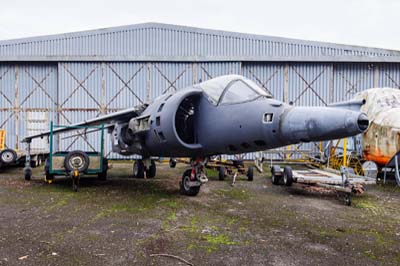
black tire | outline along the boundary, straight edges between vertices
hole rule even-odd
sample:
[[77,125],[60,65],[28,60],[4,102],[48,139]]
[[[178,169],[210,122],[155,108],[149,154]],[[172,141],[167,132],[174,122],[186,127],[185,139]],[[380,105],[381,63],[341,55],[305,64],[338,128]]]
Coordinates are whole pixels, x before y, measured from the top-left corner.
[[49,172],[50,170],[50,160],[48,157],[45,161],[45,165],[44,166],[45,172]]
[[169,164],[170,168],[175,168],[177,163],[176,160],[177,159],[171,158],[170,157]]
[[224,181],[225,175],[225,167],[222,167],[222,166],[218,168],[218,176],[220,181]]
[[46,171],[45,177],[45,181],[48,183],[52,183],[54,180],[54,175],[52,175],[47,172]]
[[280,175],[281,173],[276,172],[280,170],[276,169],[274,168],[276,167],[272,167],[271,170],[271,178],[272,184],[277,185],[281,184],[280,183],[281,175]]
[[98,174],[98,179],[103,181],[107,179],[108,165],[108,159],[104,158],[103,159],[103,170],[102,172]]
[[254,168],[250,166],[251,167],[248,167],[247,173],[248,181],[253,181],[254,175]]
[[351,206],[351,197],[349,193],[346,193],[345,196],[345,205],[347,206]]
[[286,166],[285,168],[284,166],[283,177],[283,182],[285,186],[291,186],[293,182],[293,176],[291,167]]
[[15,150],[11,149],[5,149],[0,152],[0,159],[4,165],[15,163],[17,158],[17,154]]
[[98,174],[98,179],[102,181],[108,180],[107,179],[107,170],[103,171],[103,172]]
[[192,170],[190,169],[189,169],[185,171],[182,177],[182,181],[180,183],[180,190],[181,194],[188,196],[195,196],[199,193],[200,189],[200,186],[192,187],[185,186],[186,182],[190,181],[190,178]]
[[144,165],[142,160],[136,160],[133,167],[133,177],[135,178],[139,178],[143,179],[144,177]]
[[24,179],[27,181],[31,180],[32,174],[32,168],[28,167],[25,167],[23,170],[24,175]]
[[80,173],[84,172],[88,169],[90,162],[88,155],[84,152],[79,150],[74,150],[76,151],[72,151],[67,154],[64,160],[64,166],[67,172],[71,172],[76,170]]
[[149,178],[154,178],[156,175],[156,165],[154,161],[155,160],[151,160],[151,163],[149,167],[146,171],[146,177]]

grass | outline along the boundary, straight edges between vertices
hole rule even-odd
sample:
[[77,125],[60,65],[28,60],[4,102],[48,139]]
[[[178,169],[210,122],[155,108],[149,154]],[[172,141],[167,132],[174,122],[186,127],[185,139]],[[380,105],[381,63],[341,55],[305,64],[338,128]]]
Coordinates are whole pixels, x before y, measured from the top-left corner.
[[238,200],[244,201],[250,199],[250,196],[247,190],[236,188],[231,188],[227,189],[220,189],[216,190],[216,194],[225,198],[235,199]]

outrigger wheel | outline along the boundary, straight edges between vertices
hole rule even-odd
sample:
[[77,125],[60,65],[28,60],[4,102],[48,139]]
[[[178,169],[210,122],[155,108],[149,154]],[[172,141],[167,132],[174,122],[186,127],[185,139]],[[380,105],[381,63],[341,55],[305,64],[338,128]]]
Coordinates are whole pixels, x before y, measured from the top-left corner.
[[199,193],[200,189],[200,185],[198,186],[190,186],[191,181],[192,183],[191,177],[192,169],[189,169],[185,171],[182,177],[182,181],[180,183],[180,190],[181,194],[189,196],[195,196]]

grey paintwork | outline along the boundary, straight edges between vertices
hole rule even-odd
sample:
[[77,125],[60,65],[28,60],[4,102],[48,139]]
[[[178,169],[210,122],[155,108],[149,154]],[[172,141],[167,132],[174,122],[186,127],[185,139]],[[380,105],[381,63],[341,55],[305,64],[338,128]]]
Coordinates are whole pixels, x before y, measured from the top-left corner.
[[[212,101],[200,84],[169,94],[161,96],[153,101],[149,106],[145,105],[79,123],[75,125],[90,125],[104,123],[110,129],[113,151],[124,155],[139,154],[146,158],[153,156],[186,157],[205,157],[218,154],[232,154],[270,149],[290,144],[302,142],[330,140],[356,135],[366,130],[368,126],[368,120],[365,114],[355,110],[354,106],[360,106],[363,102],[351,102],[338,104],[330,107],[296,107],[285,104],[272,98],[261,95],[256,99],[234,104],[219,104]],[[232,75],[223,77],[228,80],[224,87],[223,95],[231,83],[240,80],[246,83],[251,82],[242,76]],[[23,139],[28,142],[34,138],[47,136],[49,131]],[[272,114],[272,119],[265,121],[265,114]],[[60,129],[55,133],[60,133],[66,130]],[[215,79],[211,84],[220,80]]]

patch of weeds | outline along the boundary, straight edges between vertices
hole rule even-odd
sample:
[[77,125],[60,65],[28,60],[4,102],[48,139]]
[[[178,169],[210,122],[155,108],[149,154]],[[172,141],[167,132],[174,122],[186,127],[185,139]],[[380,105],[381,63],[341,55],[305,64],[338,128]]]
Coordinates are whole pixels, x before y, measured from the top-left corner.
[[378,260],[378,258],[371,250],[367,250],[363,252],[364,255],[369,258],[374,260]]
[[354,197],[353,201],[353,205],[355,208],[364,209],[376,209],[377,207],[376,201],[373,201],[372,199],[365,197]]
[[[195,249],[201,249],[211,252],[216,251],[225,246],[240,245],[241,243],[232,240],[230,236],[226,233],[222,231],[223,229],[215,225],[210,225],[211,221],[206,217],[201,217],[201,221],[196,217],[192,217],[189,225],[184,227],[182,230],[189,234],[192,240],[188,246],[188,250]],[[207,225],[203,225],[203,218],[207,221]],[[231,220],[232,225],[236,220]],[[250,242],[246,241],[246,245]],[[244,227],[243,230],[247,230]]]
[[207,242],[209,244],[207,248],[207,251],[210,252],[218,250],[220,246],[223,246],[238,245],[238,242],[232,241],[228,235],[226,234],[220,233],[215,235],[211,234],[208,234],[203,237]]
[[390,183],[386,184],[380,184],[374,187],[380,190],[384,192],[400,192],[400,186],[396,186],[398,185],[394,183],[391,184]]
[[210,178],[214,178],[218,177],[219,174],[217,170],[215,169],[207,169],[207,176]]
[[248,191],[236,188],[232,188],[230,189],[222,189],[216,190],[216,194],[220,195],[221,196],[242,201],[247,200],[251,197],[250,196],[248,193]]
[[174,211],[173,210],[167,218],[167,220],[174,222],[177,220],[176,212]]
[[49,212],[53,210],[58,209],[62,207],[67,205],[71,200],[73,195],[71,194],[67,194],[62,197],[54,202],[48,202],[50,203],[46,205],[45,212]]
[[117,213],[124,212],[131,213],[135,213],[143,211],[148,209],[141,207],[134,206],[136,207],[134,207],[128,204],[120,203],[119,204],[115,204],[110,207],[106,209],[104,209],[97,213],[93,220],[96,220],[105,217],[109,217]]

